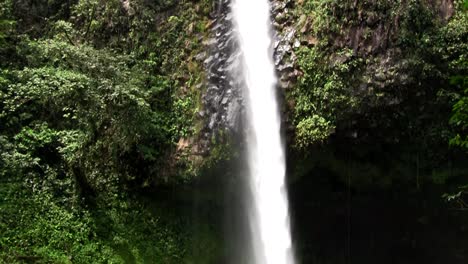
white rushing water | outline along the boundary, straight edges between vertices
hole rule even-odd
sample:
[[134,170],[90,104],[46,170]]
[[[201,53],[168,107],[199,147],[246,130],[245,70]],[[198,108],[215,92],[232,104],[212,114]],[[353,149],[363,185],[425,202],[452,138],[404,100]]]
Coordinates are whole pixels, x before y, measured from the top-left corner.
[[273,61],[273,56],[269,0],[233,0],[232,10],[235,21],[234,22],[239,39],[242,61],[240,71],[247,87],[249,129],[251,130],[248,137],[249,147],[249,182],[252,194],[252,199],[249,211],[249,217],[253,249],[253,264],[293,264],[294,261],[290,231],[288,205],[285,181],[285,157],[280,130],[281,123],[277,101],[275,67]]

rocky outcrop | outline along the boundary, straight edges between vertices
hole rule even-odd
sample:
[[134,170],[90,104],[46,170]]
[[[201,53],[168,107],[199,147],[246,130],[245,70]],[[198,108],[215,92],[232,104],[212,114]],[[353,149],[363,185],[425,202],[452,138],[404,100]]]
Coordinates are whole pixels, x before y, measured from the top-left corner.
[[[331,48],[335,50],[347,48],[352,49],[356,55],[374,57],[379,56],[387,64],[390,57],[402,53],[397,50],[388,51],[397,48],[395,44],[401,39],[402,20],[409,7],[403,3],[398,4],[386,1],[374,2],[364,1],[360,2],[356,1],[350,5],[343,4],[341,9],[330,11],[340,17],[336,22],[340,32],[333,32],[331,28],[328,33],[331,40]],[[281,86],[285,88],[292,87],[295,80],[300,74],[296,66],[296,58],[294,50],[302,45],[309,46],[315,46],[321,39],[314,34],[314,18],[312,14],[303,11],[304,1],[278,0],[272,0],[272,15],[277,33],[275,44],[275,63],[281,78]],[[453,0],[428,0],[425,4],[429,12],[433,12],[437,19],[446,21],[454,14],[454,7]],[[379,9],[382,3],[388,4],[387,8]],[[341,63],[338,57],[337,62]]]
[[[212,21],[209,26],[211,36],[204,43],[207,48],[206,52],[201,53],[196,57],[204,64],[207,71],[207,76],[205,84],[206,89],[202,97],[204,107],[199,113],[199,117],[205,121],[201,132],[200,149],[208,153],[210,142],[222,131],[227,132],[235,137],[241,135],[243,131],[243,121],[245,113],[243,90],[244,82],[239,76],[237,64],[241,61],[233,25],[230,0],[222,0],[217,3]],[[281,16],[286,19],[274,19],[277,32],[274,37],[274,61],[280,77],[279,85],[283,88],[291,87],[293,79],[300,73],[294,68],[296,59],[292,48],[300,45],[294,26],[284,27],[284,24],[293,25],[291,20],[287,19],[293,3],[291,0],[284,1],[272,1],[272,13],[274,18]]]
[[[271,0],[271,11],[274,28],[274,61],[279,79],[279,85],[287,96],[284,119],[289,131],[294,133],[294,125],[293,121],[295,98],[294,92],[303,74],[297,53],[305,47],[311,48],[316,47],[323,62],[318,67],[329,67],[322,72],[336,73],[341,84],[348,90],[338,96],[349,96],[354,103],[353,109],[344,109],[351,114],[361,114],[375,107],[386,106],[397,106],[405,100],[403,90],[412,88],[417,80],[413,71],[418,67],[411,53],[406,52],[404,41],[411,40],[430,26],[424,23],[446,22],[453,14],[454,10],[453,0],[404,1],[396,3],[387,0],[377,1],[351,1],[341,4],[337,0],[318,10],[310,10],[311,2],[287,0]],[[197,59],[204,64],[207,71],[202,99],[204,108],[199,112],[199,117],[204,120],[199,142],[201,152],[208,153],[212,141],[218,134],[226,132],[239,135],[242,131],[242,122],[244,111],[242,81],[234,77],[239,54],[233,30],[233,24],[229,0],[222,0],[217,3],[209,25],[210,37],[205,40],[206,51],[198,55]],[[319,19],[325,20],[329,27],[317,28]],[[338,69],[342,66],[357,65],[345,72]],[[327,113],[336,117],[338,122],[342,113]],[[313,5],[326,5],[316,1]]]
[[[213,141],[218,141],[221,135],[228,135],[230,139],[241,140],[243,131],[243,121],[245,117],[245,107],[243,91],[244,81],[240,76],[238,64],[241,60],[237,41],[233,27],[234,27],[230,0],[222,0],[217,2],[212,15],[212,20],[208,26],[210,31],[209,36],[204,42],[207,51],[197,54],[196,59],[203,63],[206,70],[206,79],[204,83],[200,84],[200,88],[205,87],[202,97],[203,109],[199,111],[198,116],[202,120],[203,126],[199,134],[199,138],[195,144],[196,152],[204,155],[208,154],[213,146]],[[291,87],[295,78],[300,73],[294,68],[296,60],[293,48],[300,45],[294,26],[284,28],[284,24],[292,25],[291,20],[285,19],[279,24],[278,19],[275,19],[276,32],[274,38],[274,61],[280,78],[279,86],[283,88]],[[288,18],[292,0],[272,1],[272,10],[273,17],[282,16]]]
[[281,1],[279,0],[273,0],[271,3],[271,9],[273,24],[275,29],[274,48],[274,60],[279,78],[279,84],[281,88],[286,89],[291,88],[296,80],[300,73],[297,69],[296,62],[296,56],[293,49],[300,47],[301,43],[299,38],[300,34],[297,30],[295,21],[291,19],[293,17],[292,13],[295,3],[290,0]]
[[233,30],[232,14],[230,8],[230,0],[223,0],[217,2],[211,23],[209,24],[210,36],[204,43],[207,51],[200,54],[196,57],[204,64],[206,71],[206,80],[204,84],[206,89],[202,96],[203,108],[199,113],[199,117],[204,120],[200,135],[199,147],[201,151],[207,153],[213,140],[217,140],[221,134],[229,134],[233,138],[242,133],[242,122],[244,114],[244,103],[242,91],[243,83],[242,79],[233,77],[238,75],[236,72],[239,59],[238,43]]

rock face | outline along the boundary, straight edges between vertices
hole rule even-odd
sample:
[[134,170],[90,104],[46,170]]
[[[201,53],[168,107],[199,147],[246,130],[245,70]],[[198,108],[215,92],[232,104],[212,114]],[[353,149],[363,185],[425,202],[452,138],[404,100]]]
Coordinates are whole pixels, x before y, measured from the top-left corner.
[[[454,13],[454,0],[398,1],[381,0],[377,1],[308,1],[272,0],[272,15],[277,34],[275,44],[275,61],[280,79],[280,86],[285,89],[289,108],[285,120],[297,118],[288,127],[290,128],[288,138],[293,137],[300,122],[314,115],[319,115],[332,122],[333,127],[344,128],[349,116],[367,116],[376,110],[386,107],[397,110],[411,101],[424,102],[423,97],[426,90],[421,76],[423,67],[433,62],[424,58],[424,51],[416,54],[423,36],[441,24],[445,23]],[[344,103],[334,105],[329,102],[338,98],[345,98],[350,107],[340,108]],[[308,105],[315,110],[310,111],[305,108],[297,110],[297,105]],[[313,70],[305,69],[302,65],[313,65]],[[329,76],[336,76],[335,80]]]
[[206,84],[206,90],[202,97],[204,108],[198,115],[205,120],[201,133],[202,141],[206,152],[209,148],[209,145],[212,139],[225,132],[235,136],[240,134],[242,130],[242,122],[244,114],[243,85],[243,79],[233,77],[238,75],[236,72],[240,54],[238,48],[237,40],[233,30],[233,26],[232,15],[230,9],[230,0],[222,0],[217,3],[210,28],[211,37],[203,43],[207,46],[208,53],[200,54],[199,58],[203,60],[204,65],[207,72]]
[[[207,48],[207,52],[198,55],[197,59],[203,62],[207,72],[206,89],[202,97],[204,108],[198,115],[205,121],[201,133],[201,146],[202,152],[207,152],[212,139],[217,137],[221,130],[227,132],[235,137],[241,135],[243,130],[243,120],[245,115],[244,92],[244,80],[237,78],[238,65],[241,61],[238,45],[233,26],[230,0],[220,0],[216,5],[212,21],[209,26],[210,30],[210,38],[204,42]],[[289,0],[282,1],[274,0],[271,9],[274,24],[279,33],[274,36],[274,60],[280,78],[279,87],[286,88],[291,86],[295,78],[299,73],[294,67],[296,58],[292,48],[300,45],[294,26],[285,27],[285,25],[292,25],[288,16],[293,2]]]
[[286,89],[291,88],[299,73],[299,72],[296,68],[296,56],[293,50],[301,45],[298,36],[301,32],[297,32],[294,22],[291,20],[292,16],[292,9],[294,2],[290,0],[286,0],[282,1],[278,0],[271,0],[271,10],[273,23],[276,31],[274,46],[274,60],[277,70],[279,78],[279,84],[281,88]]
[[[237,41],[234,30],[231,9],[231,0],[221,0],[216,3],[209,28],[209,38],[204,41],[207,51],[197,55],[196,59],[203,63],[206,70],[205,90],[202,96],[203,108],[199,113],[199,117],[203,120],[203,124],[197,145],[197,153],[208,154],[214,139],[219,139],[220,134],[229,134],[230,138],[240,140],[243,130],[243,121],[245,117],[244,90],[244,80],[237,78],[238,65],[241,61]],[[297,36],[296,30],[289,16],[293,2],[289,0],[282,1],[274,0],[271,4],[272,19],[276,31],[273,44],[274,52],[274,60],[279,78],[279,87],[286,89],[291,88],[299,72],[295,67],[296,59],[293,49],[301,45]]]
[[[204,84],[206,88],[202,96],[203,108],[199,113],[199,117],[203,120],[203,125],[198,142],[198,152],[208,153],[213,138],[218,138],[219,134],[226,132],[232,136],[236,137],[242,134],[243,128],[243,120],[245,115],[244,92],[244,81],[234,76],[241,76],[236,71],[241,60],[233,25],[231,10],[231,0],[221,0],[216,3],[209,26],[209,38],[204,41],[207,51],[197,55],[196,59],[203,63],[206,70],[206,79]],[[274,0],[271,9],[273,22],[278,33],[274,36],[274,61],[280,78],[278,87],[285,88],[291,87],[299,72],[295,69],[296,57],[292,49],[301,46],[295,29],[289,16],[293,2],[289,0],[282,1]]]
[[[343,80],[346,96],[353,97],[355,108],[346,110],[350,114],[364,114],[374,108],[385,106],[397,106],[405,100],[400,95],[408,93],[402,91],[412,88],[417,81],[413,55],[404,50],[406,44],[401,44],[404,38],[411,40],[413,35],[425,30],[426,25],[422,24],[421,29],[411,26],[411,20],[426,16],[435,21],[447,21],[454,13],[453,0],[430,0],[418,2],[419,7],[415,8],[405,1],[394,2],[386,0],[374,1],[352,1],[341,4],[337,3],[331,4],[330,9],[310,10],[311,2],[287,0],[271,0],[272,21],[276,32],[274,38],[274,59],[279,79],[279,86],[287,96],[286,111],[283,117],[292,138],[296,124],[293,120],[296,97],[295,93],[304,74],[296,53],[305,48],[316,48],[324,60],[319,67],[324,67],[323,72],[334,73]],[[197,59],[204,64],[207,77],[204,84],[205,89],[202,98],[204,108],[199,113],[199,117],[204,120],[199,139],[202,152],[208,152],[211,142],[221,134],[241,135],[242,131],[242,122],[244,114],[243,81],[238,78],[234,78],[239,55],[238,47],[233,29],[233,23],[230,11],[230,0],[221,0],[216,3],[209,28],[210,36],[205,42],[207,52],[198,55]],[[330,27],[317,30],[317,24],[319,19],[325,19]],[[348,67],[357,64],[345,73],[340,66]],[[428,14],[419,14],[417,10],[428,10]],[[341,113],[331,113],[339,121]],[[309,84],[311,90],[322,89]],[[317,107],[318,113],[323,109]]]
[[[240,75],[236,73],[238,63],[240,63],[238,45],[233,29],[233,24],[231,10],[231,0],[222,0],[217,2],[212,15],[213,19],[209,26],[210,36],[204,43],[207,51],[198,55],[197,59],[203,63],[207,72],[207,77],[204,85],[206,89],[202,96],[203,110],[199,112],[199,117],[204,120],[198,143],[198,152],[208,153],[213,138],[217,138],[221,131],[226,131],[232,135],[237,136],[241,135],[243,129],[242,125],[245,114],[245,108],[243,90],[243,79],[231,77]],[[302,45],[292,15],[294,1],[288,0],[271,0],[272,22],[275,28],[275,33],[273,46],[274,50],[274,60],[279,80],[279,87],[285,89],[292,88],[300,73],[297,68],[294,49]]]
[[[333,40],[331,47],[336,50],[346,48],[352,49],[356,55],[376,57],[388,65],[389,60],[398,60],[400,52],[394,44],[401,36],[402,15],[407,7],[403,3],[395,16],[390,14],[391,9],[383,10],[379,12],[362,10],[365,5],[358,5],[358,1],[354,1],[353,5],[342,14],[336,14],[342,16],[348,16],[353,23],[338,25],[341,29],[339,33],[334,33],[330,36]],[[313,33],[314,16],[300,11],[303,7],[305,1],[277,0],[272,0],[272,15],[277,33],[274,45],[275,51],[275,63],[279,72],[281,88],[292,88],[296,79],[300,74],[297,68],[295,50],[304,45],[311,47],[317,45],[319,41]],[[437,15],[434,19],[448,20],[454,14],[454,7],[453,0],[429,0],[424,4]],[[375,70],[375,65],[370,67],[369,71]],[[368,4],[369,8],[376,4]],[[338,58],[337,63],[342,63]]]

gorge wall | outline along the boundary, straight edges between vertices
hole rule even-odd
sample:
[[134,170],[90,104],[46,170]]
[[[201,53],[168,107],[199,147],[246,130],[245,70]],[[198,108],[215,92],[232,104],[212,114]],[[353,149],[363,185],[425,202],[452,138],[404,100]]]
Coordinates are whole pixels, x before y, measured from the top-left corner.
[[[304,157],[313,152],[345,145],[352,146],[358,144],[368,151],[367,155],[378,149],[405,149],[409,156],[418,156],[419,170],[432,171],[451,162],[447,141],[453,132],[447,125],[454,98],[451,94],[450,77],[464,70],[463,66],[453,64],[450,60],[466,52],[466,46],[457,40],[466,36],[466,30],[457,30],[455,24],[465,19],[461,1],[292,1],[272,1],[272,15],[277,33],[274,44],[277,73],[280,78],[279,84],[284,100],[283,119],[289,150],[292,157]],[[212,53],[207,58],[205,67],[209,69],[209,80],[204,98],[204,110],[205,138],[214,131],[224,130],[238,133],[239,119],[242,115],[242,97],[231,81],[217,77],[216,71],[224,71],[226,58],[213,62],[223,51],[213,52],[213,47],[228,49],[219,36],[229,36],[229,25],[228,4],[224,2],[220,5],[222,12],[211,26],[210,49]],[[438,153],[425,150],[438,148]],[[412,167],[415,158],[409,158]],[[377,146],[374,150],[366,146]]]

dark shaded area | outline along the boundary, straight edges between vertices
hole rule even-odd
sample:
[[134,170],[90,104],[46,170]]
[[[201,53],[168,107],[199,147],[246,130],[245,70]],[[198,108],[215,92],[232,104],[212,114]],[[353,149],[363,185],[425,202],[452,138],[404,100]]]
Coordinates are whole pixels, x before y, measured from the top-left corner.
[[334,180],[337,177],[326,168],[316,168],[307,175],[291,185],[289,190],[294,234],[299,263],[418,263],[433,264],[446,263],[468,263],[468,228],[467,224],[468,212],[451,207],[440,197],[444,191],[442,187],[431,184],[426,185],[415,191],[414,186],[402,185],[391,188],[376,188],[361,190],[354,186],[349,187],[346,183]]

